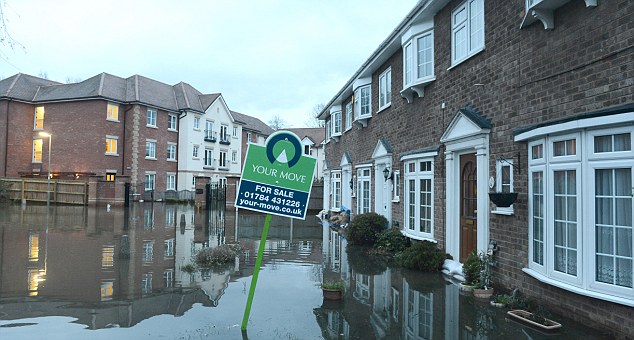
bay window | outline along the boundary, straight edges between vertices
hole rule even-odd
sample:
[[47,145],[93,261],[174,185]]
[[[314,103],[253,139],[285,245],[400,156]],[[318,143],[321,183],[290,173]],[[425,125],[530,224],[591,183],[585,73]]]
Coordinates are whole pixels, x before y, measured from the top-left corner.
[[355,120],[357,120],[371,116],[371,85],[366,85],[355,90],[354,100],[354,104]]
[[[540,127],[541,132],[530,131],[522,134],[531,139],[528,145],[529,165],[528,185],[529,193],[529,265],[525,271],[540,280],[582,294],[618,303],[634,306],[634,253],[633,249],[634,237],[633,227],[634,203],[633,197],[634,167],[634,154],[631,136],[634,132],[633,126],[607,127],[610,122],[621,122],[626,120],[613,117],[589,118],[576,125],[582,127],[572,133],[557,135],[559,126],[565,128],[565,124]],[[524,139],[521,134],[516,137],[516,141]]]

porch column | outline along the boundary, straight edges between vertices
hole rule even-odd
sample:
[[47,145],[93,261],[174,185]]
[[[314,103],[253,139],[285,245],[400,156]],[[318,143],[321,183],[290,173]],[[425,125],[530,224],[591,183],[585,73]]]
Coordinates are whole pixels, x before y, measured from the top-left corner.
[[456,179],[455,173],[454,154],[451,150],[445,153],[445,166],[446,172],[445,176],[446,180],[446,205],[445,209],[446,215],[445,219],[446,223],[445,230],[445,237],[446,249],[449,254],[453,256],[454,260],[458,261],[460,256],[459,227],[459,223],[456,212],[460,208],[457,204],[458,200],[455,196],[456,194],[456,184],[459,184]]
[[489,213],[488,182],[489,175],[488,152],[486,145],[481,145],[476,148],[477,178],[477,224],[478,228],[477,233],[477,245],[478,251],[486,251],[489,241]]

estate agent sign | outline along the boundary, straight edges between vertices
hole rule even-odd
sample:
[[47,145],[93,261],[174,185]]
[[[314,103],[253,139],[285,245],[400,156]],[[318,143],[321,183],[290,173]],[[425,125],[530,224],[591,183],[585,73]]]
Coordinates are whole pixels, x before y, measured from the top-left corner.
[[316,159],[303,154],[303,149],[300,140],[294,133],[287,131],[278,131],[269,136],[264,146],[253,144],[248,145],[244,166],[235,205],[241,208],[277,215],[301,219],[305,219],[308,202],[312,185]]

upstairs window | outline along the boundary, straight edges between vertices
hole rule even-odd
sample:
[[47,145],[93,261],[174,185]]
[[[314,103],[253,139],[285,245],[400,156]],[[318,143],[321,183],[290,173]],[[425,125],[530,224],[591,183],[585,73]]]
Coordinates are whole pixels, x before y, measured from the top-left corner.
[[345,127],[346,131],[352,128],[352,115],[353,111],[352,106],[353,108],[352,101],[351,101],[347,103],[345,109]]
[[200,128],[200,117],[194,117],[193,126],[194,129],[199,130]]
[[234,126],[233,129],[232,137],[237,138],[238,134],[238,128]]
[[106,136],[106,149],[105,151],[106,155],[118,155],[118,151],[117,147],[118,141],[118,137],[114,136]]
[[474,55],[484,49],[484,0],[467,0],[452,12],[452,67]]
[[366,118],[371,116],[371,85],[370,84],[357,88],[354,93],[354,100],[355,120]]
[[152,140],[153,141],[148,140],[147,142],[146,140],[146,151],[145,158],[148,159],[156,159],[156,141]]
[[119,121],[118,116],[119,106],[115,104],[111,103],[108,103],[107,106],[107,120],[114,121]]
[[177,129],[177,116],[172,114],[169,114],[168,117],[168,130],[172,131],[176,131]]
[[331,117],[332,127],[332,136],[340,136],[342,132],[342,113],[341,111],[337,111],[333,113],[332,114],[332,119]]
[[157,111],[152,109],[148,109],[147,112],[147,120],[146,125],[150,127],[156,127],[157,113]]
[[228,126],[224,125],[221,125],[220,130],[220,140],[225,142],[228,141]]
[[227,151],[223,150],[220,151],[219,163],[219,167],[223,168],[227,168]]
[[391,103],[391,68],[386,69],[379,77],[379,111],[388,107]]
[[407,87],[413,85],[419,84],[423,82],[434,78],[434,62],[433,55],[434,51],[433,40],[433,31],[429,31],[412,38],[404,47],[404,86]]
[[177,145],[174,143],[168,143],[167,148],[167,160],[175,161],[176,159],[176,155]]
[[45,110],[43,106],[39,106],[35,108],[34,123],[34,130],[42,130],[43,128],[44,120],[44,116]]

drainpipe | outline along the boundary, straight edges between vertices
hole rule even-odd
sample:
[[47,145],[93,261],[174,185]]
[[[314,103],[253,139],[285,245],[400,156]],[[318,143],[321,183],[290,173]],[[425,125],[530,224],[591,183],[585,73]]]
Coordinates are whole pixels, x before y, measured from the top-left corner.
[[4,164],[3,177],[7,176],[8,153],[8,143],[9,123],[9,107],[12,99],[8,99],[5,116],[6,122],[5,137],[5,141],[4,152],[5,150]]

